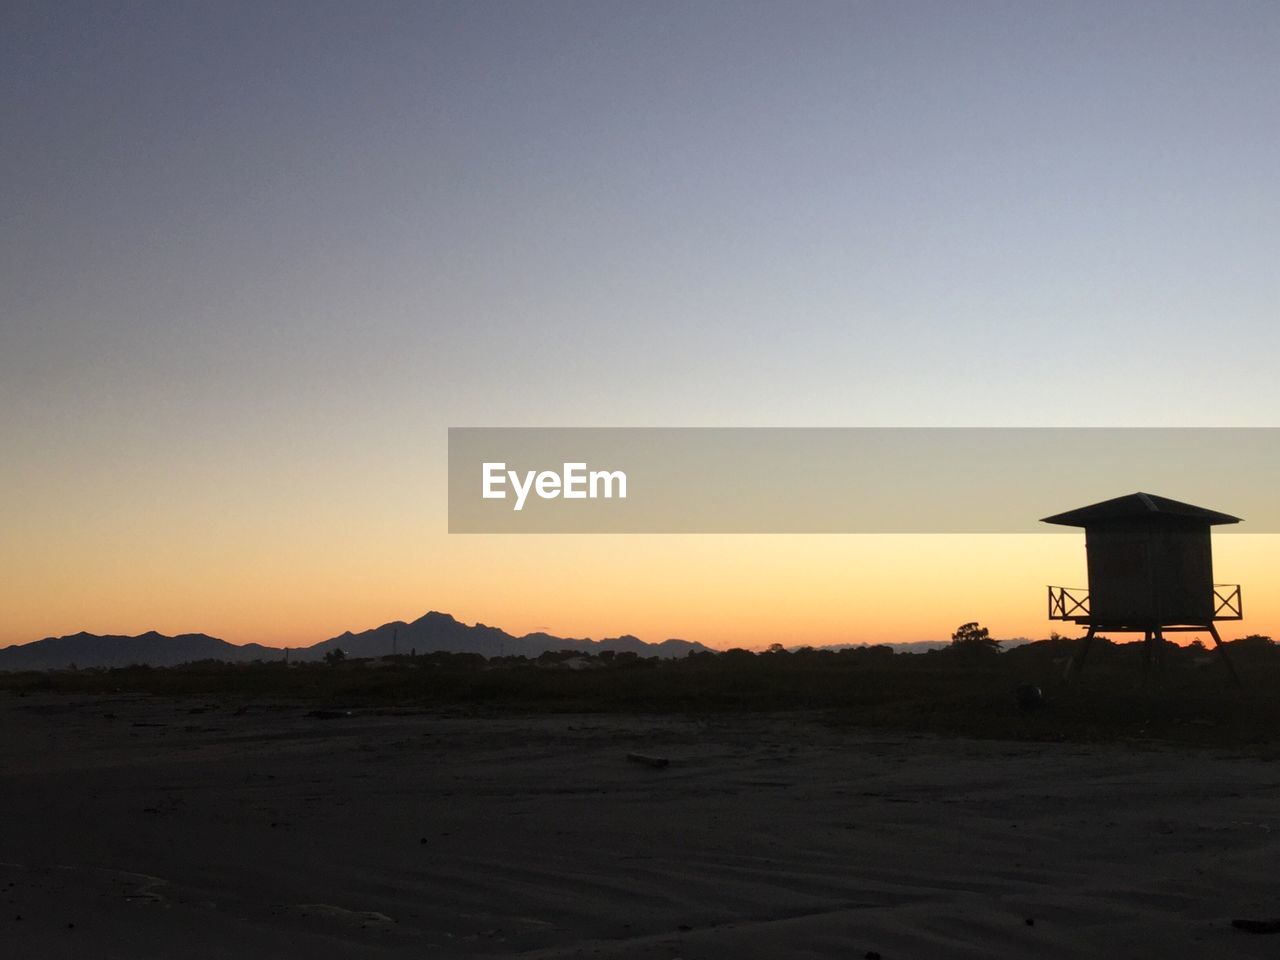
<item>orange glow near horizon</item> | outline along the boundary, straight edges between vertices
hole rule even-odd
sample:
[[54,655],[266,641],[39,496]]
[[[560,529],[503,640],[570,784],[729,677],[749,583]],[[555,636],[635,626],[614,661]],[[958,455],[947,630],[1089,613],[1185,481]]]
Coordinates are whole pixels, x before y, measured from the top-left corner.
[[[359,538],[330,528],[292,543],[237,542],[231,537],[183,551],[170,540],[145,549],[103,541],[97,553],[36,557],[3,572],[12,589],[6,600],[0,646],[75,632],[114,634],[204,632],[235,643],[299,646],[439,609],[467,623],[484,622],[517,635],[539,630],[563,636],[600,638],[631,633],[651,642],[677,636],[716,648],[944,640],[962,621],[979,620],[998,638],[1045,637],[1053,630],[1074,636],[1074,625],[1050,622],[1045,615],[1045,584],[1084,585],[1083,538],[1066,535],[664,536],[438,536],[412,541],[387,529]],[[1246,620],[1221,624],[1224,637],[1280,633],[1280,611],[1268,587],[1277,574],[1275,536],[1238,534],[1214,537],[1217,580],[1242,583]]]

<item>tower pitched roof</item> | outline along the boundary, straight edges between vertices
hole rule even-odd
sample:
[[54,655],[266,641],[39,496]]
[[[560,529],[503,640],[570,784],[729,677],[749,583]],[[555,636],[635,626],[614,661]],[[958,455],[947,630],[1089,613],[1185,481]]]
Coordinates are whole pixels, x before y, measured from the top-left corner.
[[1240,518],[1227,514],[1153,494],[1138,492],[1086,506],[1044,518],[1042,522],[1054,524],[1083,527],[1107,521],[1137,518],[1170,518],[1200,521],[1209,525],[1227,524],[1240,522]]

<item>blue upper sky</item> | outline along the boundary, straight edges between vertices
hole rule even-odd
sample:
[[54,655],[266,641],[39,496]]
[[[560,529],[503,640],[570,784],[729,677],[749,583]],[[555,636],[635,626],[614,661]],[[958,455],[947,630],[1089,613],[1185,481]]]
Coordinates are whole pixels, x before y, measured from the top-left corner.
[[1271,423],[1277,346],[1280,132],[1280,8],[1271,3],[338,4],[7,4],[3,29],[3,244],[0,281],[5,407],[67,430],[76,404],[94,421],[161,417],[235,433],[246,405],[282,419],[371,418],[409,432],[446,423]]

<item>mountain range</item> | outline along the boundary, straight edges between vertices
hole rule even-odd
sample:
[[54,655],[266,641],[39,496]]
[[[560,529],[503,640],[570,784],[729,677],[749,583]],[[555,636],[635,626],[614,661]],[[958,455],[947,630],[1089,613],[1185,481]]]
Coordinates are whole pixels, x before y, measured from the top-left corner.
[[[349,657],[377,657],[395,653],[403,654],[440,652],[479,653],[487,657],[521,655],[533,658],[547,651],[572,650],[596,654],[607,650],[668,658],[710,650],[700,643],[676,639],[651,644],[630,635],[604,639],[564,638],[541,632],[516,637],[498,628],[481,624],[467,625],[444,613],[430,612],[413,622],[395,621],[357,633],[347,632],[307,647],[290,648],[289,660],[313,661],[338,648]],[[66,636],[48,638],[0,649],[0,671],[65,669],[70,666],[108,668],[140,664],[161,667],[209,659],[232,662],[283,659],[285,650],[256,643],[237,645],[202,633],[166,636],[153,631],[136,636],[98,635],[83,632]]]
[[[318,661],[335,648],[356,659],[398,654],[445,652],[534,657],[548,651],[572,650],[584,653],[631,652],[644,657],[675,658],[712,649],[700,643],[674,638],[651,644],[631,635],[603,639],[563,638],[542,631],[518,636],[485,624],[466,625],[448,614],[433,611],[412,622],[394,621],[357,633],[347,632],[309,646],[289,648],[288,658],[298,662]],[[201,633],[167,636],[153,631],[134,636],[98,635],[85,632],[0,648],[0,671],[64,669],[72,665],[82,668],[108,668],[142,664],[163,668],[201,660],[240,662],[281,660],[285,657],[285,649],[254,643],[238,645]],[[947,646],[949,641],[918,641],[883,644],[898,653],[918,653]],[[838,650],[866,644],[834,644],[817,649]],[[1007,648],[1028,642],[1020,638],[1003,642]]]

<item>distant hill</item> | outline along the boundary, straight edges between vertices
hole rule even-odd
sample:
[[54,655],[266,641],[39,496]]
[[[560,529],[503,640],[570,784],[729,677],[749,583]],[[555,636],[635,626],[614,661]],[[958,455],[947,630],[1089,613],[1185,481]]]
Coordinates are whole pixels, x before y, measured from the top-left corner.
[[[349,657],[378,657],[396,652],[402,654],[439,652],[478,653],[485,656],[516,655],[535,657],[546,651],[572,650],[595,653],[607,650],[636,652],[639,656],[678,657],[710,649],[699,643],[675,639],[650,644],[628,635],[598,641],[582,638],[562,638],[541,632],[517,637],[485,624],[465,625],[448,614],[432,612],[410,623],[395,621],[358,633],[348,632],[310,646],[290,649],[289,658],[301,661],[318,660],[337,647]],[[64,669],[68,667],[119,667],[133,665],[168,666],[208,659],[235,662],[283,659],[285,650],[254,643],[238,645],[204,634],[162,635],[153,631],[136,636],[107,636],[84,633],[44,639],[0,649],[0,671]]]
[[700,652],[711,649],[699,643],[675,639],[650,644],[630,635],[596,641],[585,638],[564,638],[545,633],[533,633],[517,637],[498,628],[480,624],[469,626],[444,613],[431,612],[413,622],[395,621],[358,633],[348,632],[321,642],[305,651],[320,656],[335,648],[341,648],[348,656],[363,657],[383,656],[395,652],[406,654],[411,652],[426,653],[439,651],[477,653],[488,657],[520,655],[534,657],[548,651],[573,650],[589,653],[631,651],[643,656],[680,657],[691,651]]
[[62,637],[53,637],[0,649],[0,671],[61,669],[73,665],[80,667],[113,667],[140,664],[155,666],[172,666],[198,660],[212,659],[239,662],[261,659],[279,659],[283,651],[257,644],[237,645],[203,634],[187,634],[171,637],[153,631],[136,636],[96,635],[84,632]]

